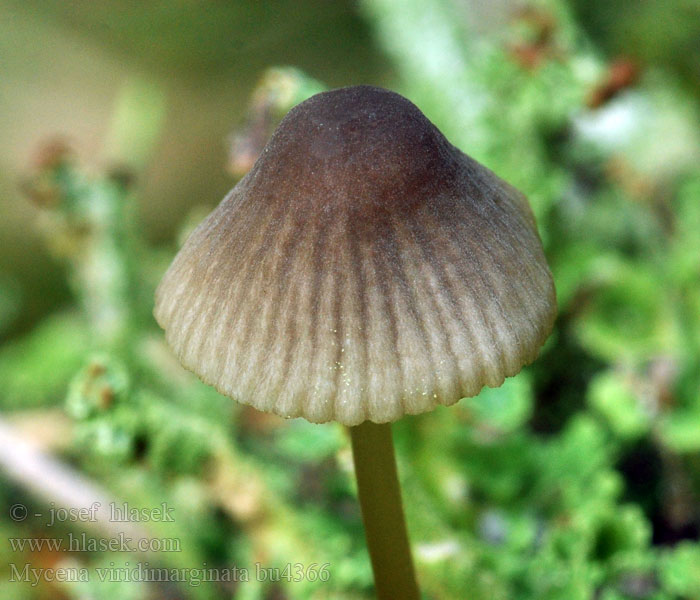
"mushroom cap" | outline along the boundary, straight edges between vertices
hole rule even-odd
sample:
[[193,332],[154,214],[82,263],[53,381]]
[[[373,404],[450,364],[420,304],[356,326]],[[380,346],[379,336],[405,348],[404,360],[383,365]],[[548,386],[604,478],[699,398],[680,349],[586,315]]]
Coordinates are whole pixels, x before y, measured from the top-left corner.
[[376,87],[358,86],[318,94],[292,109],[282,121],[252,169],[194,231],[175,258],[157,290],[155,316],[183,365],[226,395],[261,410],[320,423],[333,420],[352,426],[368,420],[381,424],[477,394],[484,385],[497,386],[534,359],[551,330],[556,312],[555,291],[531,210],[525,196],[449,143],[416,106],[398,94]]

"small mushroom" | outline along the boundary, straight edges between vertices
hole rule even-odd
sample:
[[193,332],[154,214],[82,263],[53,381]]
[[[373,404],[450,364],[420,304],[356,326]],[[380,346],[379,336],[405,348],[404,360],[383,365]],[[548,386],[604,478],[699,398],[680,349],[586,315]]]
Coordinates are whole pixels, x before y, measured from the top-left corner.
[[418,598],[400,501],[389,423],[407,414],[421,413],[478,393],[484,385],[497,386],[534,359],[551,330],[556,312],[555,291],[531,210],[524,195],[453,146],[409,100],[381,88],[358,86],[318,94],[291,110],[274,133],[253,168],[190,236],[163,278],[156,295],[155,315],[182,364],[226,395],[264,411],[321,423],[334,420],[350,427],[360,498],[379,597]]

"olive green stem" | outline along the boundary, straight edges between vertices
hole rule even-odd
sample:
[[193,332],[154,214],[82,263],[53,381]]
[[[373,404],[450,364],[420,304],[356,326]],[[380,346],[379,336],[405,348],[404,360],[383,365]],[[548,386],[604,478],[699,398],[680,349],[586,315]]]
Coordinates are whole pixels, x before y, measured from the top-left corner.
[[368,547],[373,569],[377,596],[379,600],[391,599],[416,600],[420,597],[416,581],[403,512],[390,424],[377,424],[366,422],[350,429],[358,492]]

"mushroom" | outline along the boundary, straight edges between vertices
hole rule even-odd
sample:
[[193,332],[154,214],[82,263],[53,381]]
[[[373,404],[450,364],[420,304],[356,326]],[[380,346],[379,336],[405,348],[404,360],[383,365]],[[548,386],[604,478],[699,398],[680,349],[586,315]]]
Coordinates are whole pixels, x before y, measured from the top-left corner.
[[452,145],[413,103],[395,93],[367,85],[319,93],[292,109],[278,126],[253,168],[195,230],[175,258],[157,290],[155,316],[183,365],[222,393],[245,404],[289,418],[302,417],[314,423],[337,421],[350,429],[361,506],[378,596],[382,598],[418,598],[397,480],[390,423],[408,414],[422,413],[478,393],[484,385],[496,387],[534,359],[551,330],[556,312],[555,290],[527,198]]

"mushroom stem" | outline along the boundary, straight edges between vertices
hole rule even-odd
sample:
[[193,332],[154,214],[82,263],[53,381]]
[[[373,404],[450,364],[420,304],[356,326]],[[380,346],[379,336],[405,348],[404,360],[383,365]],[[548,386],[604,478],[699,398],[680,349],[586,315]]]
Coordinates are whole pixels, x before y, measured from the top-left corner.
[[367,542],[373,569],[377,596],[379,600],[389,599],[418,600],[420,596],[417,586],[403,512],[390,423],[376,424],[368,421],[350,428],[358,491]]

